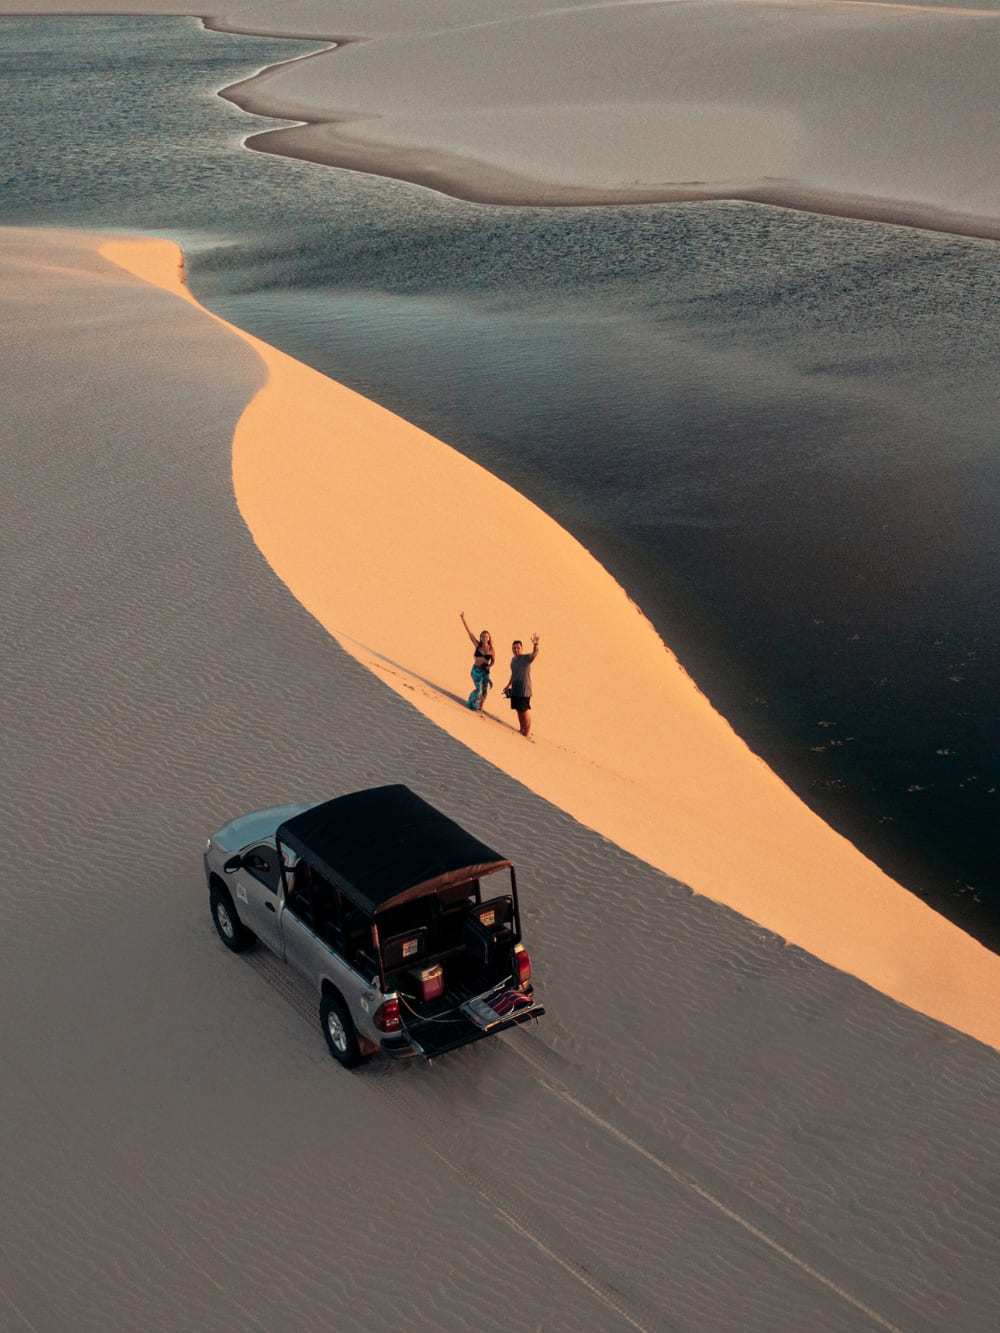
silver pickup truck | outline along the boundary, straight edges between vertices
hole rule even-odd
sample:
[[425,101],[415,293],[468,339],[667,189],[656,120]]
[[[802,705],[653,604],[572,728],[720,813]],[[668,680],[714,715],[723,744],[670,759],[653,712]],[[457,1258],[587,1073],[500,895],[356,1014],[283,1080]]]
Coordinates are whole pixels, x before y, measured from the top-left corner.
[[540,1016],[545,1010],[534,1000],[530,959],[523,945],[514,866],[403,785],[391,785],[358,792],[317,804],[285,805],[244,815],[225,825],[209,839],[204,856],[212,917],[223,944],[237,953],[260,941],[316,989],[322,1027],[332,1055],[343,1065],[353,1067],[379,1051],[394,1057],[435,1056]]

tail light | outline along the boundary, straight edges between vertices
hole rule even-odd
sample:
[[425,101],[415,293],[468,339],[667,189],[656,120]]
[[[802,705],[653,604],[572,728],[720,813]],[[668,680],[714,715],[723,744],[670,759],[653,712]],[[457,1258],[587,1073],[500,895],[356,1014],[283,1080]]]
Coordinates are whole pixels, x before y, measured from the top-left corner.
[[391,998],[384,1001],[374,1013],[372,1020],[375,1026],[381,1031],[387,1033],[399,1031],[402,1025],[400,1016],[399,1001],[395,998]]
[[531,964],[529,955],[522,945],[516,945],[514,955],[517,974],[517,984],[524,989],[531,981]]

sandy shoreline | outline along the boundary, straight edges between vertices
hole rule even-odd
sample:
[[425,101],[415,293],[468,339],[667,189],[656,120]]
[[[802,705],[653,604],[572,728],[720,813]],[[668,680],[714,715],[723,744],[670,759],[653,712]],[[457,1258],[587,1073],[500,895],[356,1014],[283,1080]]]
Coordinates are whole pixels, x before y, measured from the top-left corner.
[[[894,201],[830,190],[804,188],[796,183],[703,185],[602,189],[584,186],[559,186],[516,176],[473,159],[406,148],[394,149],[377,143],[365,144],[337,133],[334,125],[324,121],[321,135],[309,126],[267,132],[249,137],[245,145],[258,151],[391,178],[431,189],[473,203],[529,207],[578,207],[713,201],[755,203],[789,210],[991,240],[1000,240],[1000,223],[992,218],[960,213],[911,201]],[[248,110],[254,109],[226,91],[225,96]],[[275,109],[255,113],[275,115]]]

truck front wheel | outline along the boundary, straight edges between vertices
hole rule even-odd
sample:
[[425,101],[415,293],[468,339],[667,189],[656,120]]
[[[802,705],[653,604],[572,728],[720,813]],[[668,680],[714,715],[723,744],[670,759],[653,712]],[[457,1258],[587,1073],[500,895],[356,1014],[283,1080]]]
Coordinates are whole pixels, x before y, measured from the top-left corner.
[[232,952],[243,952],[255,942],[255,935],[240,921],[231,897],[227,891],[213,888],[210,894],[210,908],[213,922],[222,941]]

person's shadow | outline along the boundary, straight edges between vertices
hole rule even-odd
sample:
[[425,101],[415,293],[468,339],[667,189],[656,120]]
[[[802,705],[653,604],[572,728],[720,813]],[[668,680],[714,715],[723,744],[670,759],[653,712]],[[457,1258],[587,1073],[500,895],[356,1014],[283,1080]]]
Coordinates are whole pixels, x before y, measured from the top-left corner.
[[[400,663],[355,639],[349,640],[369,653],[376,663],[376,671],[379,664],[384,664],[387,672],[391,670],[420,683],[435,694],[456,704],[469,711],[468,695],[460,695],[456,692]],[[512,730],[519,730],[501,718],[487,713],[483,714],[491,720]],[[492,686],[487,698],[491,699],[493,692]],[[499,698],[504,698],[502,690]]]

